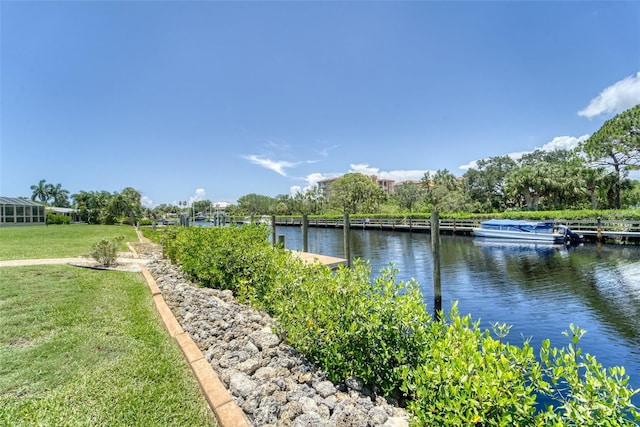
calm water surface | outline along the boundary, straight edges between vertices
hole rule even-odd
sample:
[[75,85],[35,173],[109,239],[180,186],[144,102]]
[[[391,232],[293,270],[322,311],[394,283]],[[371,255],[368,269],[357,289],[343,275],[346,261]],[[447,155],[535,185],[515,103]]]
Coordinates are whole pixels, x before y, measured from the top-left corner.
[[[526,336],[537,349],[543,339],[550,338],[553,346],[561,347],[569,343],[562,334],[572,323],[588,331],[580,343],[584,351],[593,354],[605,367],[624,365],[633,388],[640,388],[640,247],[586,244],[570,249],[561,246],[488,241],[471,237],[442,235],[441,240],[441,271],[442,307],[446,312],[456,300],[461,314],[470,314],[474,320],[480,319],[483,328],[489,328],[493,322],[512,324],[509,340],[519,345]],[[416,279],[420,284],[428,307],[433,311],[433,294],[432,257],[429,234],[381,231],[351,230],[351,255],[370,261],[374,277],[391,262],[399,271],[398,280]],[[343,230],[309,227],[308,252],[343,257]],[[276,234],[285,236],[285,246],[290,249],[302,250],[302,236],[300,227],[277,227]],[[640,406],[640,396],[636,396],[633,403]]]

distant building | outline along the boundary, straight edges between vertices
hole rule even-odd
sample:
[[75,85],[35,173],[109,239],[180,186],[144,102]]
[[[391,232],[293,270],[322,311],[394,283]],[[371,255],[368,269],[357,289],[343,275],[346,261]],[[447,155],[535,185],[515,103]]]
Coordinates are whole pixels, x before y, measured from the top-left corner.
[[[395,189],[395,181],[390,179],[378,179],[378,177],[374,175],[369,175],[369,177],[386,195],[390,195],[394,193]],[[317,183],[318,188],[320,192],[325,198],[329,198],[330,188],[331,184],[338,179],[342,178],[342,176],[330,178],[319,181]]]
[[77,209],[68,208],[54,207],[47,207],[46,209],[48,213],[51,213],[62,216],[66,216],[70,218],[70,222],[80,222],[80,217],[79,213]]
[[27,225],[46,225],[46,215],[45,206],[27,199],[4,197],[0,197],[0,226]]
[[223,201],[219,201],[217,202],[213,202],[211,206],[214,209],[217,211],[223,211],[227,208],[232,205],[230,202]]
[[322,180],[318,181],[317,184],[320,194],[322,194],[327,200],[329,197],[331,183],[342,177],[335,177],[333,178],[329,178]]
[[378,185],[385,193],[386,195],[390,195],[394,193],[395,189],[395,181],[390,179],[378,179],[377,176],[371,176],[372,181]]

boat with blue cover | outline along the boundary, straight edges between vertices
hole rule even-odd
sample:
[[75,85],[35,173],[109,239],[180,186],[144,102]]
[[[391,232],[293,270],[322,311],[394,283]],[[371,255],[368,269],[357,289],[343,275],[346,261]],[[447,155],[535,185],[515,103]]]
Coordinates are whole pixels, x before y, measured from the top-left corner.
[[554,243],[574,243],[580,240],[580,236],[573,232],[567,227],[563,225],[559,225],[552,221],[538,221],[522,220],[500,219],[492,219],[481,223],[480,227],[473,229],[474,236],[488,238],[510,239]]

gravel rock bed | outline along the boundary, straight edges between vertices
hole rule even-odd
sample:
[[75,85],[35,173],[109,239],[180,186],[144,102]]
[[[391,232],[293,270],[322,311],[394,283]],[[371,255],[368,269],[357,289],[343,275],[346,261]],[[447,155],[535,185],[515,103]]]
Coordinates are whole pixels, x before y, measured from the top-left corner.
[[406,411],[387,402],[384,398],[372,396],[357,379],[352,378],[341,384],[332,384],[317,368],[284,342],[273,332],[274,320],[267,315],[237,302],[231,292],[197,287],[176,267],[163,260],[155,259],[147,264],[161,291],[166,302],[183,328],[200,348],[238,405],[243,410],[251,424],[255,426],[344,426],[408,426],[409,417]]

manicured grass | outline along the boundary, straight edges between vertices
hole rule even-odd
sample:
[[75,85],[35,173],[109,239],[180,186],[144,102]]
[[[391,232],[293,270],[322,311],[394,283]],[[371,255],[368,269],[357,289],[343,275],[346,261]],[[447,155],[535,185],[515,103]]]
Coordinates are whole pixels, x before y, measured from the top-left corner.
[[131,426],[204,426],[215,425],[212,415],[179,348],[166,332],[156,311],[146,283],[140,274],[110,271],[86,270],[67,266],[0,267],[0,426],[44,425],[67,426],[88,425]]
[[[105,238],[112,239],[121,235],[125,236],[124,242],[133,242],[139,241],[134,228],[130,226],[111,226],[75,224],[73,225],[26,226],[0,227],[0,260],[33,259],[56,258],[75,257],[89,254],[94,244]],[[123,251],[127,250],[126,244],[123,243],[121,247]]]

